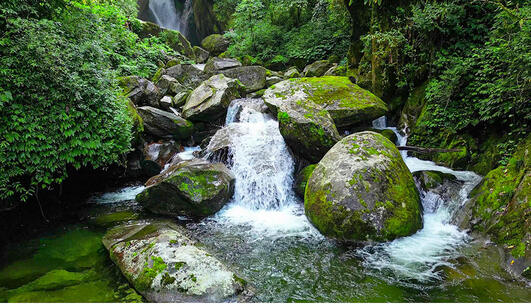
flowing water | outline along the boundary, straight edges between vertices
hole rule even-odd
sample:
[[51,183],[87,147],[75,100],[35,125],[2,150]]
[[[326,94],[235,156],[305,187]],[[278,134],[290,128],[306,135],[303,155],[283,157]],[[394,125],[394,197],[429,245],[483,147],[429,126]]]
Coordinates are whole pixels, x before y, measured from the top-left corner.
[[[524,284],[515,281],[499,266],[502,258],[496,248],[474,240],[449,222],[458,206],[464,203],[471,190],[481,178],[472,172],[456,171],[401,154],[411,171],[434,170],[452,174],[459,180],[454,189],[455,195],[443,196],[434,192],[421,192],[424,209],[424,227],[414,235],[383,244],[361,247],[351,247],[326,239],[309,223],[304,214],[303,203],[294,193],[292,187],[295,162],[278,129],[278,122],[264,112],[258,100],[244,99],[232,104],[227,116],[227,127],[235,130],[230,141],[230,168],[237,177],[234,198],[216,215],[197,223],[188,222],[187,226],[191,232],[210,252],[229,265],[252,285],[258,302],[298,302],[302,301],[339,302],[493,302],[530,302],[531,294]],[[141,297],[130,287],[110,260],[101,243],[101,237],[107,228],[124,221],[154,216],[145,213],[132,199],[144,187],[131,185],[113,192],[93,196],[79,214],[76,224],[65,224],[36,238],[7,246],[0,262],[0,302],[9,301],[36,302],[42,301],[61,302],[103,302],[142,301]],[[198,147],[190,147],[178,157],[191,158]],[[398,134],[400,145],[404,145],[408,139],[392,128]],[[376,122],[376,128],[387,128],[383,118]]]
[[176,30],[180,31],[183,35],[187,36],[189,33],[189,25],[190,19],[193,13],[192,0],[187,0],[183,3],[173,0],[150,0],[148,6],[148,11],[146,14],[149,20],[164,28]]

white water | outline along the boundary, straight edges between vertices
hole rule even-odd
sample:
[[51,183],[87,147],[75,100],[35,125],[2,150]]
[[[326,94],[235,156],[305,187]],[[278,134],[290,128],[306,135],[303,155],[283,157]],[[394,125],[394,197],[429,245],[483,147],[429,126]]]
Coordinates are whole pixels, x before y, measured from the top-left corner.
[[[231,124],[231,128],[237,127],[238,132],[231,133],[235,136],[230,140],[229,152],[232,156],[231,170],[236,177],[235,193],[231,202],[215,216],[214,220],[225,225],[251,227],[247,232],[255,239],[259,239],[265,236],[272,237],[278,236],[315,234],[315,230],[306,218],[301,203],[297,199],[292,188],[293,182],[294,162],[279,131],[278,122],[268,115],[257,110],[257,100],[243,99],[236,103],[232,103],[227,115],[227,124]],[[236,115],[239,111],[239,122],[234,122]]]
[[185,37],[188,33],[188,22],[190,15],[192,12],[192,1],[188,0],[186,1],[182,10],[178,9],[175,5],[175,0],[149,0],[149,8],[151,15],[155,18],[154,22],[160,26],[164,28],[176,30],[180,31]]
[[119,202],[126,201],[134,200],[137,194],[141,193],[145,188],[145,187],[141,185],[139,186],[131,186],[123,188],[113,192],[104,193],[104,194],[91,197],[88,201],[89,203],[106,204],[110,204]]
[[[407,155],[407,151],[401,151],[402,155],[406,164],[411,172],[422,171],[437,171],[454,175],[462,184],[457,200],[445,201],[437,194],[432,192],[421,193],[421,200],[424,208],[423,223],[423,228],[413,235],[375,246],[368,246],[358,251],[363,258],[365,266],[381,271],[385,270],[393,272],[396,278],[415,279],[421,281],[426,281],[439,278],[439,266],[451,266],[449,260],[458,256],[457,249],[467,241],[467,233],[459,230],[457,226],[450,223],[456,209],[467,201],[469,194],[482,178],[473,172],[465,171],[456,171],[436,164],[430,161],[421,160]],[[396,128],[387,127],[385,117],[374,121],[372,126],[378,129],[391,129],[398,135],[398,145],[406,145],[407,137],[399,133]]]

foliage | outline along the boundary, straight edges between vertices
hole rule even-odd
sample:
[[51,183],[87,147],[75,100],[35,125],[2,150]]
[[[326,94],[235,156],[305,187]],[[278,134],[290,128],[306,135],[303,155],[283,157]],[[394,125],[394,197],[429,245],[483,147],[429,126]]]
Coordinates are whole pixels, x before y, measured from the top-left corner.
[[76,2],[19,0],[17,9],[14,0],[0,4],[0,18],[6,27],[0,39],[0,127],[0,199],[18,199],[25,200],[36,193],[39,189],[50,188],[67,178],[67,168],[104,167],[121,160],[121,155],[129,151],[132,123],[127,111],[127,102],[122,96],[116,80],[119,74],[151,75],[157,67],[155,63],[164,57],[160,50],[171,52],[169,48],[158,43],[155,39],[139,41],[136,35],[126,29],[126,18],[117,6],[105,4],[86,4]]
[[[350,33],[350,22],[347,12],[343,7],[328,0],[298,0],[294,1],[282,0],[244,0],[238,2],[234,10],[231,24],[234,28],[225,35],[233,41],[228,51],[230,55],[238,57],[249,55],[274,68],[286,67],[295,64],[301,67],[308,63],[334,55],[344,58],[348,48]],[[223,2],[226,8],[233,1],[223,0],[216,6],[221,7]],[[225,9],[225,13],[231,11]]]

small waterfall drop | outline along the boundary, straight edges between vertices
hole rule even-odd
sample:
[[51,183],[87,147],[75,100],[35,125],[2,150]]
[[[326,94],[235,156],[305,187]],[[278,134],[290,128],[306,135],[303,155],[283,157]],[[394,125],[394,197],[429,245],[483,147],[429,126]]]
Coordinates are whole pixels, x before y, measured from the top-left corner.
[[[420,281],[426,281],[439,278],[440,266],[451,266],[450,259],[457,257],[459,247],[464,244],[468,237],[466,232],[459,230],[457,226],[451,224],[455,211],[466,202],[471,191],[481,181],[481,177],[470,171],[456,171],[436,164],[430,161],[421,160],[407,155],[407,151],[401,151],[402,156],[411,172],[422,171],[436,171],[454,175],[462,184],[457,197],[448,201],[444,200],[439,194],[428,191],[421,193],[421,201],[424,209],[423,222],[423,228],[413,235],[395,240],[391,242],[363,248],[357,251],[363,257],[365,266],[380,271],[389,271],[396,277],[400,279],[414,279]],[[407,145],[407,136],[402,135],[395,127],[386,127],[386,120],[384,116],[374,121],[372,126],[378,129],[389,129],[395,132],[398,137],[398,145]]]
[[233,199],[221,212],[216,215],[215,220],[228,225],[241,225],[252,226],[255,232],[274,234],[279,233],[304,233],[315,230],[305,217],[301,202],[296,197],[293,190],[294,161],[279,130],[278,122],[269,115],[262,112],[264,105],[262,99],[240,99],[232,102],[227,112],[226,125],[238,131],[229,133],[231,137],[229,149],[232,159],[230,167],[236,178],[235,193]]

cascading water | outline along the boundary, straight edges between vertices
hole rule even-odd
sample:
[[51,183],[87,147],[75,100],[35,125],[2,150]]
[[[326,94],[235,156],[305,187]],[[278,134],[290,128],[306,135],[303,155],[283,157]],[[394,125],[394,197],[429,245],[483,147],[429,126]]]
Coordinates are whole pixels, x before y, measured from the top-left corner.
[[[440,266],[450,266],[449,260],[458,256],[458,248],[467,240],[467,234],[451,223],[455,210],[466,202],[471,191],[480,181],[481,177],[472,172],[462,171],[455,171],[445,167],[439,166],[432,162],[408,156],[406,151],[401,152],[403,159],[411,172],[422,171],[437,171],[454,175],[462,184],[458,197],[441,203],[442,199],[438,194],[431,192],[421,192],[421,199],[424,210],[424,224],[422,229],[412,236],[398,239],[392,242],[373,246],[368,246],[358,251],[363,258],[366,266],[379,270],[390,270],[397,278],[415,279],[421,281],[440,278],[439,274]],[[373,127],[380,129],[389,129],[395,132],[398,138],[398,145],[405,146],[408,138],[399,133],[395,127],[386,127],[386,118],[382,117],[373,122]]]
[[189,33],[189,24],[191,16],[193,13],[192,0],[186,0],[183,5],[176,6],[176,0],[149,0],[147,16],[153,22],[164,28],[176,30],[180,31],[183,35],[187,36]]
[[240,99],[232,102],[227,114],[226,125],[238,131],[230,134],[231,138],[229,149],[232,161],[230,167],[236,178],[235,193],[232,201],[215,218],[217,222],[233,225],[246,225],[261,233],[268,232],[274,234],[280,232],[284,233],[288,232],[293,233],[313,231],[313,227],[308,222],[292,188],[293,180],[294,162],[279,131],[278,122],[267,114],[260,112],[264,102],[259,99]]

